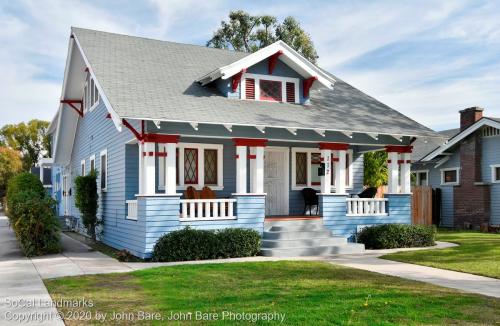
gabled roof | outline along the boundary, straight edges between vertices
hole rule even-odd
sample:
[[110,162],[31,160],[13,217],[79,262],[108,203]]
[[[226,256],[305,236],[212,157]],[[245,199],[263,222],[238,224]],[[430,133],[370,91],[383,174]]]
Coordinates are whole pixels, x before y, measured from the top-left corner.
[[227,79],[235,75],[244,69],[246,69],[280,52],[279,60],[280,60],[297,72],[304,78],[313,77],[318,77],[317,81],[325,87],[333,90],[333,84],[335,83],[335,79],[313,64],[284,42],[280,40],[243,58],[228,65],[220,67],[196,80],[203,85],[205,85],[219,78]]
[[73,35],[81,48],[99,87],[99,91],[109,102],[109,109],[120,118],[178,122],[305,129],[320,129],[336,131],[389,134],[394,135],[437,137],[434,131],[420,124],[367,95],[324,70],[323,74],[336,82],[333,90],[324,89],[311,92],[310,105],[302,105],[228,99],[213,87],[200,85],[196,80],[222,67],[226,67],[250,55],[245,53],[149,39],[76,28],[72,28]]
[[489,126],[495,128],[500,129],[500,119],[496,118],[483,117],[479,120],[470,126],[449,139],[443,144],[426,155],[421,160],[425,162],[432,160],[438,156],[443,154],[444,152],[458,144],[462,140],[484,126]]

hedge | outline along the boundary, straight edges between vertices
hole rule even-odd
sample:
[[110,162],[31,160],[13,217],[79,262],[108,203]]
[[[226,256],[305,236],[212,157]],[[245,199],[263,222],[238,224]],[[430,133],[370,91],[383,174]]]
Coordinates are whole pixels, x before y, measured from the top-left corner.
[[162,236],[157,242],[154,247],[152,261],[179,261],[198,260],[256,256],[260,251],[260,236],[258,232],[250,229],[233,228],[214,231],[204,230],[197,230],[187,227],[184,229],[171,232]]
[[435,226],[414,225],[400,224],[383,224],[364,228],[358,235],[358,242],[365,244],[366,249],[384,249],[399,248],[422,247],[431,246],[435,245],[435,240],[436,230]]
[[59,252],[61,251],[60,240],[60,225],[55,215],[55,201],[48,196],[40,181],[37,177],[26,173],[24,173],[12,178],[9,183],[7,191],[8,218],[24,253],[28,257]]

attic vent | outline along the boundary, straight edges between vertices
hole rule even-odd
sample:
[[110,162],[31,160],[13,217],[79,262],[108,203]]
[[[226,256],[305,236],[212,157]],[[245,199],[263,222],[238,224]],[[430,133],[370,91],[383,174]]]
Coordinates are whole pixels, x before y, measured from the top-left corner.
[[246,84],[245,91],[245,98],[254,100],[255,98],[255,80],[252,78],[246,78],[245,81],[245,86]]
[[482,130],[482,136],[485,137],[499,136],[500,134],[500,129],[495,128],[490,126],[485,126]]
[[290,103],[295,103],[295,83],[289,82],[287,82],[286,85],[286,101]]

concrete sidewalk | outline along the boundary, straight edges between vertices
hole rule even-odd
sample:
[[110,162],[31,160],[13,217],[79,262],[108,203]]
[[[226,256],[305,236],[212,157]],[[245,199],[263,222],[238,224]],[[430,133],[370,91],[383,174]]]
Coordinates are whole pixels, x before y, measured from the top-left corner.
[[20,249],[13,232],[8,225],[8,221],[6,217],[2,215],[0,217],[0,325],[64,325],[64,323],[59,319],[57,309],[51,305],[52,300],[45,287],[40,276],[32,262],[24,256]]
[[376,252],[363,255],[341,256],[330,261],[331,263],[378,273],[428,283],[459,290],[466,292],[500,298],[500,280],[492,278],[465,273],[447,270],[424,266],[381,259],[377,258],[389,251]]
[[39,273],[42,279],[47,279],[68,276],[111,273],[120,272],[128,272],[134,269],[100,252],[94,250],[85,244],[70,237],[61,232],[61,239],[63,250],[62,254],[49,255],[33,258],[32,261]]

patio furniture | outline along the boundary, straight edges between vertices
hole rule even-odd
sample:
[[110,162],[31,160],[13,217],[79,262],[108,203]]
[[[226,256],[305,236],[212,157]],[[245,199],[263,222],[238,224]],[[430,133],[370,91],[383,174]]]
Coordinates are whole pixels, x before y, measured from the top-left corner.
[[377,193],[377,188],[375,187],[369,187],[365,189],[362,192],[356,195],[354,194],[351,195],[351,197],[357,196],[359,198],[374,198]]
[[319,211],[319,203],[317,193],[317,191],[311,188],[305,188],[301,190],[301,191],[304,201],[304,213],[302,214],[306,215],[307,209],[309,206],[309,215],[312,215],[312,207],[316,205],[316,215],[318,215]]

